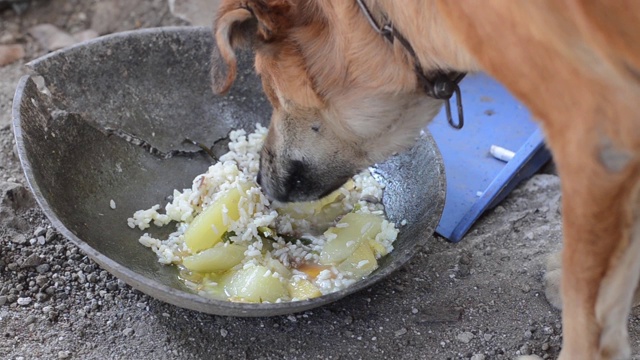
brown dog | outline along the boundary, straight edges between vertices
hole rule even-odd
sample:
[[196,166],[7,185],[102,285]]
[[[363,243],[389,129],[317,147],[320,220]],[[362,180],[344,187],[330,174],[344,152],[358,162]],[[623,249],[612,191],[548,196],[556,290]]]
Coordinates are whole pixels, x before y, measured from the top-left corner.
[[640,1],[541,0],[537,1],[388,1],[364,0],[376,20],[391,23],[415,51],[415,58],[400,41],[390,42],[374,30],[354,0],[225,0],[220,7],[214,31],[219,50],[228,67],[212,69],[215,91],[222,93],[232,85],[236,71],[234,48],[249,43],[256,52],[255,65],[274,111],[261,162],[261,185],[271,197],[287,201],[315,199],[337,188],[348,176],[409,146],[416,135],[439,111],[442,101],[426,96],[417,79],[416,64],[422,72],[484,70],[506,85],[542,123],[562,179],[564,227],[563,273],[562,284],[564,341],[561,359],[622,359],[630,357],[626,321],[640,273]]

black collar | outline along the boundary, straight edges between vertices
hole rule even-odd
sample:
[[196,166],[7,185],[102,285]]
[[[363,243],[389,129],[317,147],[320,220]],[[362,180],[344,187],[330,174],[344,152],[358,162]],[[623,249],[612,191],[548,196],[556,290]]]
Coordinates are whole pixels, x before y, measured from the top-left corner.
[[[458,85],[467,73],[440,70],[425,72],[421,66],[413,48],[403,35],[396,30],[391,22],[387,21],[382,25],[379,25],[364,2],[364,0],[355,0],[374,30],[386,39],[393,44],[397,39],[400,43],[413,58],[415,70],[419,83],[428,96],[437,99],[444,100],[447,116],[447,120],[452,127],[456,129],[461,129],[464,124],[464,120],[460,89]],[[454,123],[451,113],[451,109],[450,100],[454,93],[456,96],[456,102],[458,113],[458,122]]]

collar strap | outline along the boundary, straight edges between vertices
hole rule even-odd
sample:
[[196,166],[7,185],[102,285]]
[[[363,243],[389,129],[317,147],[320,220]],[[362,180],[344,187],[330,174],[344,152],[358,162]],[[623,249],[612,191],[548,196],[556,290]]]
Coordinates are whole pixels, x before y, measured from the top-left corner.
[[[455,129],[461,129],[464,124],[464,118],[459,83],[465,77],[466,73],[460,72],[439,70],[427,72],[421,67],[414,49],[405,37],[394,28],[392,23],[388,21],[381,25],[376,20],[363,0],[356,0],[362,12],[374,30],[392,44],[397,40],[405,49],[413,59],[415,71],[420,85],[428,96],[437,99],[444,100],[447,118],[448,123]],[[450,99],[455,93],[456,97],[456,104],[458,112],[458,119],[457,123],[453,121],[451,110]]]

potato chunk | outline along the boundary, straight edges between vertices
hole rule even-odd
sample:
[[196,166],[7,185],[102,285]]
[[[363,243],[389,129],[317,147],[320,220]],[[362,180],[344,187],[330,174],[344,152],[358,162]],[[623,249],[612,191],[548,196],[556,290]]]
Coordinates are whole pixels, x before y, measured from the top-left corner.
[[[295,219],[304,219],[314,215],[325,215],[321,218],[329,217],[336,212],[334,208],[329,209],[329,205],[335,203],[343,198],[342,191],[343,188],[350,190],[354,188],[355,184],[352,179],[350,180],[340,188],[334,191],[328,195],[316,201],[304,202],[281,204],[277,211],[281,214],[287,214]],[[331,220],[344,212],[335,215]],[[342,207],[338,207],[339,211],[343,211]]]
[[194,255],[188,256],[183,259],[183,265],[188,269],[195,272],[207,273],[212,272],[225,271],[240,263],[244,257],[244,253],[247,248],[246,246],[226,243],[222,243],[217,246],[204,250]]
[[337,268],[340,272],[352,274],[354,278],[362,278],[368,275],[375,270],[378,266],[374,253],[366,240],[357,248],[355,252],[342,262]]
[[345,215],[335,227],[330,228],[325,232],[325,236],[334,238],[326,243],[320,255],[320,259],[319,263],[323,265],[337,264],[343,261],[347,258],[360,246],[363,241],[375,238],[376,234],[381,231],[382,218],[372,214],[350,213]]
[[238,203],[241,197],[249,186],[248,184],[243,187],[243,192],[236,188],[232,188],[194,218],[194,219],[189,225],[184,235],[184,239],[187,246],[193,253],[210,248],[220,241],[224,233],[228,230],[229,224],[224,222],[225,212],[228,217],[229,221],[237,221],[239,217]]
[[278,277],[274,277],[272,271],[263,266],[256,266],[240,270],[234,274],[229,283],[225,288],[229,298],[235,301],[256,302],[274,302],[278,299],[289,299],[289,293],[287,287]]
[[301,279],[295,282],[291,282],[288,284],[288,288],[290,295],[292,299],[303,300],[309,299],[321,296],[322,294],[318,288],[313,283],[308,280]]

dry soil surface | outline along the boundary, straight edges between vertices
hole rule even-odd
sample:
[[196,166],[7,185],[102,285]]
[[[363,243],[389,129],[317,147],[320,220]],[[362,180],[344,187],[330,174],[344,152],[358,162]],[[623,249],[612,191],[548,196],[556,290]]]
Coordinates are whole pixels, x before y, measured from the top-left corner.
[[[0,69],[0,359],[11,359],[383,359],[509,359],[521,354],[536,354],[545,358],[556,358],[561,344],[560,313],[546,301],[542,279],[547,256],[561,247],[559,178],[551,171],[537,175],[515,191],[499,206],[485,215],[460,244],[451,244],[437,236],[403,269],[376,286],[331,305],[303,313],[269,318],[236,318],[207,315],[167,305],[134,290],[102,269],[55,231],[31,198],[15,150],[10,118],[11,99],[25,62],[47,52],[52,45],[28,32],[37,24],[52,24],[66,36],[82,34],[97,35],[143,27],[186,24],[172,16],[164,0],[41,0],[33,2],[29,10],[19,15],[9,8],[0,12],[0,44],[21,44],[26,51],[23,58]],[[630,320],[632,345],[635,353],[640,350],[639,314],[636,310]]]

